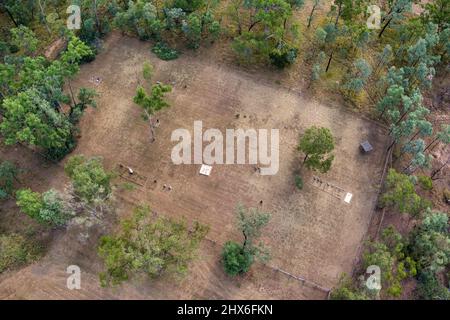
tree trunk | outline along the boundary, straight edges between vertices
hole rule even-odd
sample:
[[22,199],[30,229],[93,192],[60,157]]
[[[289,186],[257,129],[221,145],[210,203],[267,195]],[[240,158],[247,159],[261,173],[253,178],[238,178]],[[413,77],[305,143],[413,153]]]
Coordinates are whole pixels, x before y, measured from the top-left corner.
[[432,144],[434,144],[438,139],[438,137],[436,137],[431,141],[433,142],[430,142],[424,150],[424,152],[430,148]]
[[[414,135],[408,142],[409,144],[420,132],[420,130],[418,130]],[[400,159],[406,152],[405,151],[401,151],[401,153],[400,153],[398,158],[396,159]]]
[[74,106],[75,108],[76,102],[73,92],[70,79],[68,79],[68,81],[69,91],[70,91],[73,104],[73,108]]
[[50,34],[48,35],[51,35],[51,31],[48,25],[47,20],[45,13],[45,11],[43,7],[42,6],[41,0],[38,0],[38,4],[41,12],[41,17],[43,21],[48,33]]
[[332,51],[329,58],[326,69],[326,72],[328,72],[332,59],[334,51]]
[[258,21],[255,21],[249,26],[248,31],[249,33],[253,27],[260,22],[260,20],[256,20]]
[[4,8],[6,12],[12,21],[14,23],[15,27],[19,27],[18,23],[17,23],[12,14],[6,7]]
[[395,145],[396,141],[394,138],[392,142],[390,145],[387,150],[388,151]]
[[248,237],[245,232],[243,232],[244,238],[243,246],[242,247],[244,251],[248,243]]
[[302,167],[303,167],[305,163],[309,156],[308,153],[304,158],[303,162],[302,163]]
[[342,3],[340,3],[338,7],[337,15],[335,21],[335,27],[337,27],[341,13],[342,7]]
[[93,5],[94,3],[94,9],[96,21],[97,30],[99,33],[100,36],[102,34],[102,30],[100,22],[98,17],[97,4],[97,0],[94,0]]
[[311,11],[310,16],[309,14],[307,29],[311,28],[310,27],[312,22],[312,18],[317,5],[318,4],[314,4]]
[[378,36],[380,39],[382,35],[391,22],[392,20],[392,16],[386,23],[383,27]]
[[437,178],[435,179],[435,176],[449,163],[450,159],[450,157],[442,166],[437,169],[433,171],[432,175],[430,177],[432,180],[437,180]]

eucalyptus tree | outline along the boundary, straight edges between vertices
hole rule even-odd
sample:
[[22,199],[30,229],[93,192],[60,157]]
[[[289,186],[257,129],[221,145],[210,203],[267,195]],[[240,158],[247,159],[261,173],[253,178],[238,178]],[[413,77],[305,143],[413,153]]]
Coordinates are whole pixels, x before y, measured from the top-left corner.
[[152,38],[159,39],[162,31],[163,25],[158,16],[158,12],[157,8],[153,3],[142,0],[138,0],[134,1],[130,1],[127,6],[126,10],[118,12],[115,17],[114,20],[115,25],[124,31],[131,32],[137,34],[140,39],[145,40]]
[[315,12],[317,8],[320,4],[320,0],[313,0],[313,7],[312,5],[311,11],[308,17],[308,19],[307,28],[309,29],[311,25],[313,18]]
[[252,60],[258,57],[271,62],[279,67],[283,67],[294,62],[297,55],[297,50],[295,43],[298,36],[297,26],[291,19],[293,12],[298,6],[295,2],[282,0],[244,0],[232,3],[237,10],[232,10],[234,17],[238,25],[238,34],[232,45],[234,49],[242,59]]
[[[4,136],[5,144],[14,144],[19,142],[42,148],[52,158],[59,159],[72,149],[75,145],[73,116],[76,112],[78,119],[82,110],[88,105],[94,105],[93,100],[95,95],[91,90],[81,89],[79,97],[83,100],[77,103],[69,80],[80,70],[78,65],[85,56],[92,54],[91,50],[81,41],[73,35],[68,44],[67,50],[62,54],[61,58],[50,63],[44,57],[26,57],[12,67],[2,67],[2,77],[6,79],[7,83],[2,89],[4,97],[3,102],[3,117],[0,126],[0,130]],[[64,93],[63,86],[67,82],[72,100]],[[68,114],[61,109],[61,104],[70,104],[70,110]],[[15,74],[10,74],[13,69],[17,70]]]
[[381,37],[387,28],[392,25],[400,22],[405,18],[405,14],[411,11],[412,9],[413,0],[393,0],[385,2],[386,6],[384,11],[385,13],[381,20],[382,26],[378,35],[378,37]]
[[19,27],[11,29],[11,33],[12,37],[10,42],[17,47],[26,55],[30,55],[36,51],[38,46],[38,40],[34,32],[30,29],[24,25],[20,25]]
[[372,73],[372,68],[368,62],[364,59],[361,58],[356,60],[353,64],[353,68],[352,68],[348,79],[344,86],[345,89],[358,93],[363,89],[367,82],[367,81]]

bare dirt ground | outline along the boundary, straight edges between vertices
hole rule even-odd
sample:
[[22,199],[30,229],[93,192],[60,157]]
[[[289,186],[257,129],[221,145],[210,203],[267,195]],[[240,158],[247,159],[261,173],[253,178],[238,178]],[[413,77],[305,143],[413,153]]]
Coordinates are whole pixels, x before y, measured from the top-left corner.
[[[350,273],[360,243],[367,230],[375,203],[383,162],[383,152],[387,138],[383,128],[339,107],[327,106],[306,98],[296,90],[290,90],[278,85],[265,73],[245,73],[215,62],[214,58],[200,59],[188,53],[173,61],[167,62],[157,59],[150,51],[150,44],[113,33],[106,40],[104,49],[94,62],[83,66],[74,86],[94,87],[100,94],[97,109],[88,110],[81,123],[81,136],[75,154],[100,155],[111,170],[121,164],[131,167],[145,179],[132,191],[121,191],[118,196],[119,203],[118,216],[125,216],[137,203],[148,203],[156,213],[199,221],[210,226],[210,231],[187,277],[181,280],[161,279],[157,281],[137,280],[117,288],[100,289],[97,274],[102,268],[95,250],[97,238],[111,228],[111,221],[90,231],[90,237],[86,243],[79,242],[77,228],[57,232],[47,255],[40,261],[17,272],[12,272],[0,277],[0,298],[86,298],[161,299],[165,298],[206,299],[323,299],[328,294],[274,270],[278,268],[328,288],[334,286],[342,272]],[[174,142],[170,141],[172,131],[178,128],[192,129],[194,120],[203,120],[204,129],[217,128],[224,132],[226,128],[280,129],[280,169],[276,176],[261,176],[249,165],[215,165],[210,177],[199,176],[199,165],[173,165],[170,156]],[[241,240],[235,228],[234,209],[238,202],[255,208],[262,199],[263,209],[273,214],[262,240],[271,250],[272,257],[267,266],[257,264],[245,278],[232,279],[224,275],[220,262],[221,244],[230,239]],[[296,149],[300,134],[311,125],[325,126],[331,129],[336,138],[335,162],[329,174],[317,174],[323,181],[353,194],[352,202],[346,205],[341,195],[332,195],[330,186],[319,188],[312,183],[313,173],[302,170],[305,186],[300,192],[294,185],[294,175],[300,168],[301,156]],[[144,83],[141,76],[142,65],[147,59],[155,66],[154,80],[172,84],[174,90],[167,96],[172,106],[156,115],[161,124],[156,130],[156,141],[150,144],[148,124],[141,118],[141,109],[131,101],[137,86]],[[81,266],[86,286],[76,292],[67,290],[65,269],[70,263]],[[45,184],[60,188],[64,181],[61,168],[37,169],[36,176],[46,177]],[[360,142],[368,139],[376,149],[370,155],[361,155],[358,148]],[[171,185],[173,189],[170,193],[163,190],[163,184]],[[98,84],[91,80],[98,77],[102,80]]]

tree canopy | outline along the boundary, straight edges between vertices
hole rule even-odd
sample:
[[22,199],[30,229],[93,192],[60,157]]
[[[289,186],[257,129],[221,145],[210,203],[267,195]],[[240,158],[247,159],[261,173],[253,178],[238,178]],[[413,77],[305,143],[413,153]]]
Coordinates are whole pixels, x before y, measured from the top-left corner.
[[330,170],[334,157],[331,153],[334,149],[334,139],[330,130],[327,128],[313,126],[305,131],[305,132],[301,138],[297,149],[306,154],[303,160],[303,164],[309,169],[316,170],[322,172],[326,172]]
[[209,228],[195,221],[191,229],[184,220],[176,220],[166,217],[152,217],[149,207],[141,206],[135,209],[132,217],[122,221],[119,233],[102,237],[98,250],[100,257],[104,260],[106,271],[101,274],[102,285],[107,285],[108,283],[119,284],[136,274],[143,273],[152,278],[157,277],[163,274],[183,275],[187,272],[190,262],[195,256],[196,250],[208,232]]

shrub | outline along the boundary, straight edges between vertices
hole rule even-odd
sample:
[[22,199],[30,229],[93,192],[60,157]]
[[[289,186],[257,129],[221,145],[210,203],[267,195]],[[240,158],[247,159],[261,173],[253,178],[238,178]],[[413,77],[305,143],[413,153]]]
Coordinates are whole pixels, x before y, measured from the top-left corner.
[[36,247],[31,245],[21,236],[17,234],[11,234],[7,235],[0,235],[0,273],[11,269],[16,268],[32,261],[38,255],[38,251]]
[[225,243],[222,254],[225,272],[230,275],[235,275],[247,272],[254,261],[257,259],[264,262],[270,258],[268,252],[262,243],[255,245],[254,242],[261,234],[262,228],[267,225],[270,219],[270,214],[259,210],[255,208],[245,208],[241,203],[236,207],[237,223],[239,229],[242,233],[244,240],[242,244],[231,241]]
[[184,220],[179,221],[165,217],[152,218],[149,207],[143,206],[136,208],[131,219],[123,220],[121,228],[118,234],[101,237],[98,252],[105,264],[106,272],[100,274],[101,285],[105,286],[109,283],[118,284],[130,278],[137,273],[144,273],[151,277],[157,277],[163,274],[183,275],[187,273],[189,262],[193,259],[200,244],[208,232],[208,227],[195,222],[190,230]]
[[390,169],[387,176],[386,181],[387,190],[380,198],[380,206],[393,206],[401,213],[408,213],[415,217],[432,205],[427,199],[421,198],[416,192],[413,178],[405,174],[396,172],[395,169]]
[[449,189],[445,189],[443,192],[443,196],[444,200],[445,203],[450,204],[450,191]]
[[282,69],[294,63],[297,57],[298,53],[298,49],[294,48],[280,49],[277,48],[272,51],[269,55],[270,61],[273,65],[280,69]]
[[244,249],[241,244],[233,241],[228,241],[224,246],[222,254],[223,263],[225,271],[228,275],[235,276],[242,273],[246,273],[249,269],[253,262],[253,255],[245,250]]
[[14,164],[9,161],[3,161],[0,165],[0,200],[2,200],[6,198],[12,193],[13,189],[14,180],[16,180],[19,172],[17,168]]
[[158,42],[152,49],[151,51],[159,58],[166,61],[177,59],[179,56],[179,52],[174,49],[170,48],[166,43],[162,42]]
[[53,226],[62,226],[67,222],[68,216],[65,210],[63,201],[58,193],[52,189],[42,194],[42,195],[29,189],[22,189],[17,192],[17,204],[23,212],[42,224]]
[[303,152],[305,155],[302,166],[305,166],[309,169],[325,173],[330,170],[334,157],[331,153],[334,149],[334,138],[329,128],[312,126],[306,130],[304,134],[301,138],[298,146],[298,150]]
[[113,174],[104,169],[101,159],[97,157],[87,158],[82,155],[76,155],[69,158],[64,170],[71,180],[75,194],[82,200],[91,203],[101,199],[108,199],[112,192],[111,181]]
[[418,176],[418,181],[421,187],[425,190],[432,190],[433,186],[433,183],[431,178],[425,175],[422,175]]
[[304,183],[302,177],[298,175],[296,175],[295,178],[295,184],[298,189],[301,190],[303,189]]
[[347,275],[343,274],[340,279],[338,286],[331,291],[330,298],[332,300],[367,300],[368,298],[353,282]]
[[427,270],[420,274],[419,279],[419,283],[417,288],[419,296],[423,299],[430,300],[450,300],[450,293],[449,289],[442,285],[438,280],[435,273],[431,271]]

